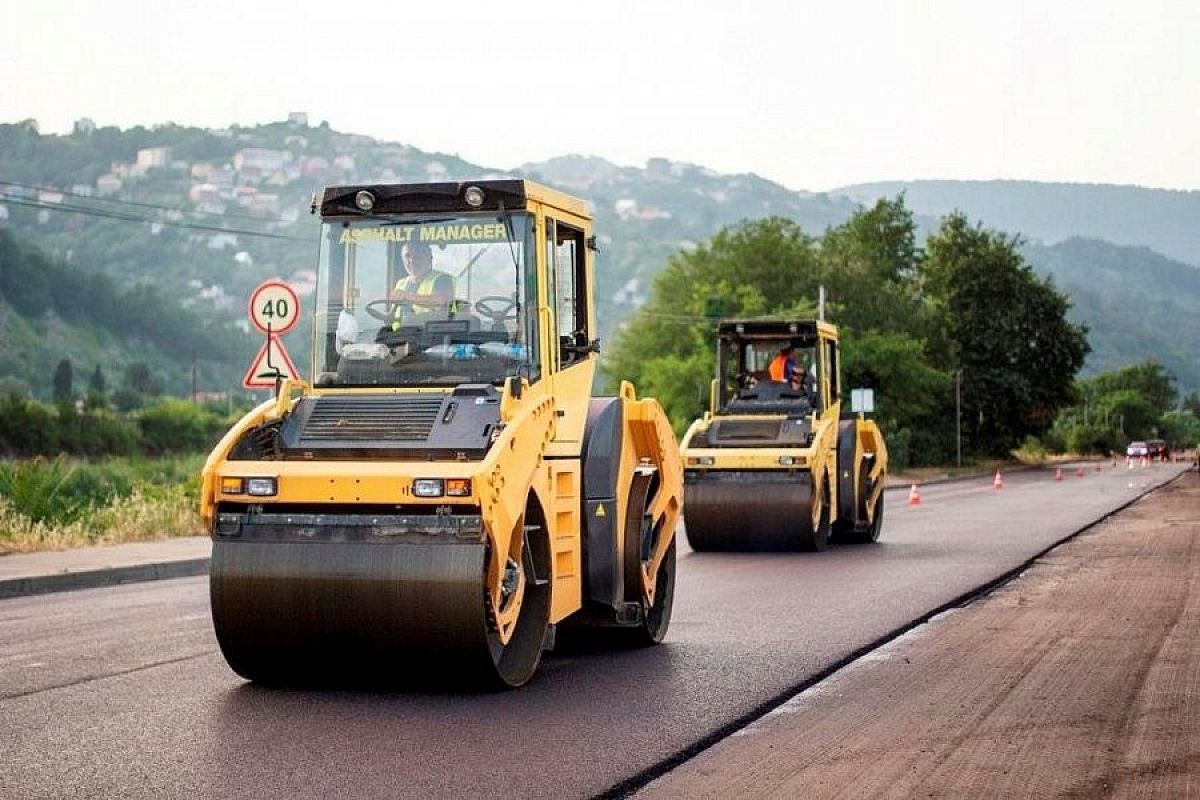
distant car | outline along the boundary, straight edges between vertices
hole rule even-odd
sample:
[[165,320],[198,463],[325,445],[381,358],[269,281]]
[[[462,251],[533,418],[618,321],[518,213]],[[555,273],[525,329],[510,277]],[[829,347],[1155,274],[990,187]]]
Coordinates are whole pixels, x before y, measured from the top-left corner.
[[1129,444],[1127,448],[1127,457],[1132,458],[1138,458],[1149,457],[1150,453],[1148,443],[1143,441],[1134,441]]
[[1169,448],[1165,440],[1151,440],[1146,443],[1149,453],[1149,458],[1156,459],[1169,460]]

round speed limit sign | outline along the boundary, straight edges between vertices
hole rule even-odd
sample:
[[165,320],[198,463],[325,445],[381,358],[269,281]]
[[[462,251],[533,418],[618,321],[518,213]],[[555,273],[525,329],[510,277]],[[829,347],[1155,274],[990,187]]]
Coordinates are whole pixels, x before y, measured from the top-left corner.
[[249,303],[249,315],[252,322],[260,331],[274,335],[284,334],[298,322],[300,307],[298,296],[291,287],[280,281],[267,281],[257,287],[252,294]]

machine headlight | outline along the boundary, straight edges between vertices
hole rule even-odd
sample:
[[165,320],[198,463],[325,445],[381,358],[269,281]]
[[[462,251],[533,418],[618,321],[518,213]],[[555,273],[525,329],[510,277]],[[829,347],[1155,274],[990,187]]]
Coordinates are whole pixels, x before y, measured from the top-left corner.
[[277,494],[277,479],[273,477],[252,477],[246,479],[245,483],[246,487],[246,494],[253,496],[273,496]]
[[375,202],[375,197],[370,191],[362,190],[357,193],[355,197],[355,203],[358,208],[367,213],[373,209]]
[[221,491],[225,494],[240,494],[244,493],[244,479],[240,477],[222,477],[221,482]]
[[785,466],[790,466],[795,465],[796,461],[795,457],[788,455],[784,455],[779,457],[779,464]]
[[484,192],[479,186],[469,186],[464,192],[464,199],[467,204],[474,208],[482,206],[484,199]]
[[459,478],[457,479],[447,479],[445,482],[445,495],[449,497],[466,497],[471,495],[471,483],[470,479]]
[[425,498],[441,497],[444,493],[444,484],[442,479],[415,479],[413,483],[413,492],[415,496]]
[[688,466],[711,466],[715,464],[715,458],[712,456],[702,456],[698,457],[688,457]]

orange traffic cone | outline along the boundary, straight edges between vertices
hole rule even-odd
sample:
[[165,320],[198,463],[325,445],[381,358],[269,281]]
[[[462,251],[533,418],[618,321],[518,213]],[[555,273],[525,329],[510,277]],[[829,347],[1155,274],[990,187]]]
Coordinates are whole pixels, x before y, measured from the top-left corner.
[[1056,469],[1055,480],[1061,482],[1063,479],[1063,473],[1061,467]]
[[994,490],[999,490],[1003,488],[1003,480],[1001,474],[999,470],[997,470],[994,480],[993,485]]
[[916,484],[914,482],[911,487],[907,502],[909,505],[918,506],[921,504],[921,498]]
[[1082,469],[1082,466],[1077,469],[1077,477],[1084,477],[1085,473],[1083,467]]

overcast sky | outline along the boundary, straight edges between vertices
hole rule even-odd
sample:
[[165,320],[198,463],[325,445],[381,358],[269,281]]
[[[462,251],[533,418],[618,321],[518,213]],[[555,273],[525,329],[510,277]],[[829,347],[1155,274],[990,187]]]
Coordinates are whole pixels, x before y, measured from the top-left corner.
[[36,117],[43,132],[66,132],[79,116],[123,127],[167,122],[215,127],[282,120],[292,110],[335,128],[452,154],[489,167],[506,168],[569,153],[597,155],[626,166],[658,155],[727,172],[753,172],[794,189],[821,190],[868,180],[935,178],[1001,178],[1118,183],[1200,189],[1200,1],[1146,0],[815,2],[502,2],[328,2],[256,0],[252,3],[0,0],[0,123]]

